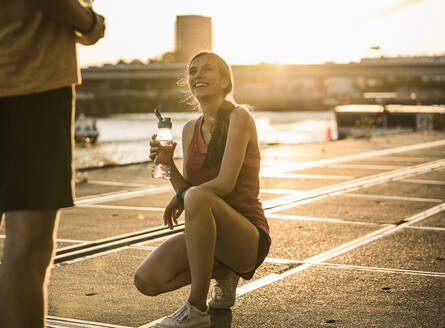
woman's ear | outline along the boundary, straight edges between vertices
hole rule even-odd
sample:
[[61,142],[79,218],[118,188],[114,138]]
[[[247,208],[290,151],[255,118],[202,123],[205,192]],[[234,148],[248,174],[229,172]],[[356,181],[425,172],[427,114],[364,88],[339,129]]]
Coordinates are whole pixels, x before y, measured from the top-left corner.
[[229,83],[228,79],[222,79],[222,84],[221,82],[222,89],[226,89],[229,85]]

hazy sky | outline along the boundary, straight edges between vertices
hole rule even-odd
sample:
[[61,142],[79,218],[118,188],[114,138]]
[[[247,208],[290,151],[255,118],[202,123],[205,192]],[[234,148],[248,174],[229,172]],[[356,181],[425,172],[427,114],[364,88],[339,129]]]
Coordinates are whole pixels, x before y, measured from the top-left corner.
[[445,54],[445,0],[276,0],[272,1],[258,0],[166,0],[162,1],[138,0],[95,0],[94,5],[96,11],[107,17],[107,36],[96,45],[91,47],[78,46],[79,61],[82,66],[107,62],[114,63],[121,58],[128,60],[137,58],[144,61],[148,58],[157,56],[174,49],[174,25],[176,15],[193,14],[203,15],[212,17],[213,29],[214,51],[221,55],[231,64],[243,64],[264,62],[273,63],[319,63],[329,61],[341,62],[356,61],[362,57],[379,55],[378,51],[370,50],[370,46],[379,45],[383,55],[396,55]]

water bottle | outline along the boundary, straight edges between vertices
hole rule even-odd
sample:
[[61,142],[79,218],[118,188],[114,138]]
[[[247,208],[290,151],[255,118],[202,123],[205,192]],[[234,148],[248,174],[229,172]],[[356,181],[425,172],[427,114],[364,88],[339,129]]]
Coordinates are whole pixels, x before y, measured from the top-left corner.
[[160,112],[160,105],[154,111],[158,119],[158,131],[156,139],[160,144],[159,150],[154,160],[152,170],[152,176],[153,178],[170,180],[171,175],[171,160],[173,152],[173,139],[171,130],[172,126],[171,118],[167,117],[163,118]]

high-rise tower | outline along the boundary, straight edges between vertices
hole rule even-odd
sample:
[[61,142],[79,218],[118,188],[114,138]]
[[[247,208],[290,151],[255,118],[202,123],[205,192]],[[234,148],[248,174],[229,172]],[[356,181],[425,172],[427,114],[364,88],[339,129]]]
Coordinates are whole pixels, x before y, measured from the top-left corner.
[[175,51],[184,61],[188,61],[196,53],[203,50],[213,50],[212,33],[212,26],[211,17],[196,15],[176,15],[175,32]]

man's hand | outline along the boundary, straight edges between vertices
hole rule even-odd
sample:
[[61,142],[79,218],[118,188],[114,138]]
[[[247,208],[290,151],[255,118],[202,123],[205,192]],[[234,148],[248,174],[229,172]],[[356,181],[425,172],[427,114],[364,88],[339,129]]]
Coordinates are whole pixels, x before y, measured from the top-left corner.
[[79,31],[89,31],[81,36],[76,35],[76,41],[84,45],[93,45],[105,35],[105,18],[91,10],[81,4],[79,0],[25,0],[28,4],[48,16]]
[[96,22],[94,28],[89,32],[85,34],[79,35],[76,34],[76,42],[86,46],[95,44],[97,41],[104,37],[105,31],[105,19],[103,16],[93,12],[93,13],[96,17],[95,22]]

